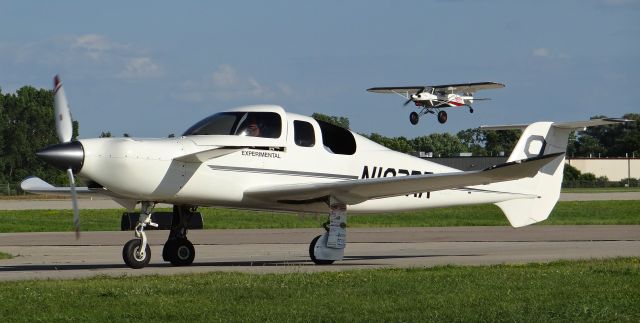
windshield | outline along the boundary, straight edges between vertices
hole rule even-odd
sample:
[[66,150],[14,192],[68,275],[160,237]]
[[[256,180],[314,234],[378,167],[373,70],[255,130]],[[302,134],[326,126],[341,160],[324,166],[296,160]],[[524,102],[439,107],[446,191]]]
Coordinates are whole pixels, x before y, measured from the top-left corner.
[[271,138],[279,138],[281,134],[282,122],[279,114],[272,112],[221,112],[208,117],[200,121],[188,129],[182,136],[197,135],[228,135],[249,136]]

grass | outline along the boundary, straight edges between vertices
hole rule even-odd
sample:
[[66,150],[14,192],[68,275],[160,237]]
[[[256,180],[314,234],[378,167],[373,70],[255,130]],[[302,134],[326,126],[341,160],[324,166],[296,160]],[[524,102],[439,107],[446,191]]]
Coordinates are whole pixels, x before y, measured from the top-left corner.
[[13,257],[12,255],[2,252],[0,252],[0,260],[5,259],[12,259]]
[[260,322],[313,321],[365,322],[466,321],[482,322],[491,321],[527,322],[564,321],[587,322],[639,321],[640,314],[640,260],[636,258],[619,258],[610,260],[562,261],[547,264],[501,265],[480,267],[460,266],[408,269],[383,269],[336,272],[280,274],[209,273],[173,276],[155,276],[111,278],[105,277],[67,281],[58,280],[7,282],[0,283],[0,315],[4,322],[25,321],[163,321],[200,322],[223,321],[256,321]]
[[[417,212],[395,213],[372,215],[356,215],[349,218],[349,227],[426,227],[449,226],[492,226],[509,225],[499,208],[493,205],[476,205],[434,209]],[[559,202],[549,218],[540,224],[552,225],[601,224],[640,224],[640,201],[597,201]],[[204,217],[205,229],[242,229],[265,228],[317,228],[327,218],[323,215],[301,215],[286,213],[244,211],[227,209],[200,208]],[[72,212],[68,210],[23,210],[21,211],[0,211],[0,232],[41,232],[72,231]],[[109,210],[81,210],[81,230],[90,231],[107,231],[120,230],[120,218],[123,210],[113,209]]]

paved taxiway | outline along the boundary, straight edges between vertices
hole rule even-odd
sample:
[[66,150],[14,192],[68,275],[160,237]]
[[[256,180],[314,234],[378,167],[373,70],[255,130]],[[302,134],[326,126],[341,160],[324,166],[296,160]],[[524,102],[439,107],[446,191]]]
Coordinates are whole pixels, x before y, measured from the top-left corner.
[[122,244],[133,237],[132,232],[83,232],[80,240],[75,240],[74,233],[12,233],[0,234],[0,250],[17,256],[12,259],[0,260],[0,280],[10,280],[60,278],[66,279],[103,275],[115,276],[126,275],[170,274],[219,271],[235,271],[256,273],[334,271],[352,269],[402,267],[422,267],[446,264],[475,265],[510,263],[543,262],[561,259],[580,259],[625,256],[640,256],[640,226],[544,226],[540,225],[516,229],[504,227],[397,228],[350,229],[344,260],[330,266],[314,266],[308,258],[308,243],[315,236],[321,233],[321,229],[227,230],[190,231],[189,237],[196,245],[196,261],[190,267],[172,267],[161,260],[161,249],[167,235],[167,231],[149,231],[153,259],[148,267],[138,270],[128,269],[123,263],[121,256]]

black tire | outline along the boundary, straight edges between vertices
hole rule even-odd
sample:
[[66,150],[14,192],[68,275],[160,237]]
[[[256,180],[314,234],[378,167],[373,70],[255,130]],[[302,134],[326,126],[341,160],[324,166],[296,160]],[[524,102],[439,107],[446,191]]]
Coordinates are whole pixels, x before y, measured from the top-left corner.
[[445,111],[442,111],[438,112],[437,118],[439,122],[439,123],[443,124],[446,123],[447,119],[447,113]]
[[165,243],[163,247],[162,256],[164,261],[169,262],[170,262],[171,257],[170,256],[171,250],[175,249],[175,245],[176,239],[174,238],[169,238]]
[[122,254],[125,264],[131,268],[135,269],[139,269],[145,267],[150,261],[151,255],[151,251],[149,245],[147,244],[143,257],[137,254],[140,248],[142,243],[141,239],[132,239],[124,245]]
[[195,249],[193,245],[189,240],[182,238],[178,238],[176,239],[168,240],[165,244],[165,248],[168,256],[168,260],[172,265],[177,266],[187,266],[192,264],[195,258]]
[[330,265],[334,263],[334,260],[325,260],[317,259],[314,254],[314,251],[317,241],[322,237],[319,235],[312,240],[309,247],[309,254],[312,261],[317,265]]
[[473,113],[474,111],[474,109],[470,107],[469,110],[470,113]]
[[414,125],[418,124],[419,120],[419,116],[418,113],[414,112],[411,112],[409,117],[410,121],[411,124]]

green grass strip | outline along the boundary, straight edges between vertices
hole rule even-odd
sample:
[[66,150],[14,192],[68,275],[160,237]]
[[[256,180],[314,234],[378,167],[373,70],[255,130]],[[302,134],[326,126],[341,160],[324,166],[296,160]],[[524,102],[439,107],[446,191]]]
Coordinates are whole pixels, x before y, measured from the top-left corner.
[[11,255],[0,251],[0,260],[5,259],[11,259],[14,257]]
[[415,322],[422,321],[445,322],[461,321],[486,322],[539,322],[560,321],[583,322],[637,322],[640,317],[640,260],[636,258],[620,258],[611,260],[563,261],[548,264],[502,265],[478,267],[466,266],[450,266],[415,269],[383,269],[334,272],[281,274],[210,273],[175,276],[155,276],[110,278],[104,277],[67,281],[60,280],[8,282],[0,283],[0,315],[4,322],[64,321],[101,322],[105,321],[186,322],[240,321],[255,322],[323,321],[332,322]]
[[[510,225],[498,207],[489,204],[485,205],[466,206],[432,209],[416,212],[394,213],[371,215],[356,215],[349,217],[349,227],[428,227],[451,226],[493,226]],[[597,201],[559,202],[548,220],[542,222],[543,225],[610,225],[614,224],[623,225],[640,224],[640,201]],[[209,208],[200,208],[204,217],[205,229],[245,229],[268,228],[316,228],[327,219],[325,215],[318,215],[249,211]],[[26,211],[0,211],[0,232],[41,232],[72,231],[72,210],[28,210]],[[102,231],[119,230],[122,210],[112,209],[110,210],[81,210],[81,226],[83,231]]]

